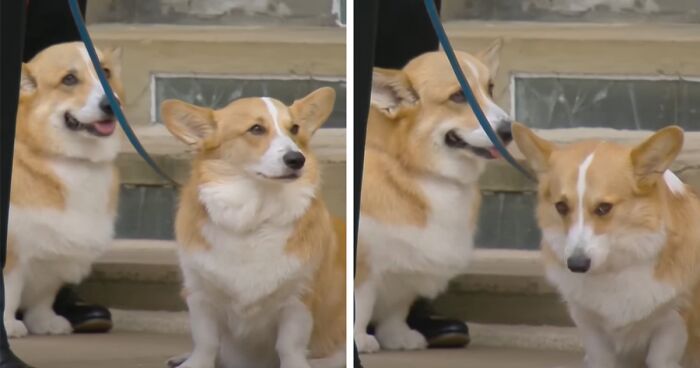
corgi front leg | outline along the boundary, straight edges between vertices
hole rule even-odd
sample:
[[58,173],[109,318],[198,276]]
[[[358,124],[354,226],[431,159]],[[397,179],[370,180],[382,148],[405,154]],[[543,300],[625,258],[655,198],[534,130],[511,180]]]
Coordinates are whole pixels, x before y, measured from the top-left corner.
[[371,320],[374,309],[376,296],[376,289],[374,283],[371,279],[366,279],[361,284],[356,287],[355,294],[355,300],[356,306],[355,313],[354,334],[355,342],[360,353],[373,353],[379,351],[380,347],[379,343],[375,337],[367,333],[367,328]]
[[280,361],[280,368],[311,368],[307,358],[307,351],[313,328],[313,317],[305,304],[298,299],[294,299],[282,309],[276,344],[276,349],[278,353]]
[[28,331],[24,323],[16,318],[16,313],[19,307],[24,283],[23,269],[19,265],[5,274],[5,299],[4,322],[7,334],[10,338],[22,337],[27,335]]
[[44,335],[48,334],[55,335],[68,334],[72,332],[72,327],[69,321],[63,317],[56,314],[53,309],[53,303],[58,292],[64,281],[51,272],[46,272],[41,274],[33,273],[32,278],[28,278],[23,291],[22,302],[23,306],[26,305],[26,310],[24,314],[24,323],[31,334],[35,334]]
[[646,361],[649,368],[681,368],[680,362],[684,354],[688,338],[686,323],[682,316],[677,311],[673,310],[661,320],[655,330],[650,343]]
[[570,314],[581,335],[585,351],[585,363],[587,368],[617,368],[616,361],[616,356],[614,350],[614,345],[607,334],[598,327],[593,319],[588,317],[588,313],[572,304],[569,305]]
[[403,285],[394,284],[387,288],[387,293],[381,296],[384,300],[377,323],[376,336],[382,348],[390,350],[415,350],[424,349],[428,346],[427,341],[423,335],[417,331],[410,328],[406,321],[411,306],[417,296],[412,290]]
[[192,352],[183,363],[178,366],[178,368],[214,368],[220,344],[219,324],[216,317],[216,313],[212,310],[210,304],[202,294],[195,292],[188,294],[186,299],[189,311],[190,321],[194,348]]

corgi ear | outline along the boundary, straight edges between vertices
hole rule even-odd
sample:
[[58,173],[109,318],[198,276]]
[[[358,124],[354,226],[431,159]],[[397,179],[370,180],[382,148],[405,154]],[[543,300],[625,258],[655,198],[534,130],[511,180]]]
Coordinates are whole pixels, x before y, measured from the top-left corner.
[[372,79],[371,104],[390,118],[395,118],[403,108],[415,105],[419,100],[418,96],[404,72],[400,70],[396,70],[379,68],[374,68]]
[[521,123],[513,122],[512,129],[513,137],[518,147],[525,157],[529,164],[538,175],[547,171],[549,167],[549,159],[555,147],[554,144],[538,136],[531,130]]
[[651,187],[664,173],[671,165],[682,149],[684,138],[683,130],[677,126],[669,126],[658,131],[636,147],[631,152],[631,158],[634,174],[638,184],[642,189]]
[[301,99],[295,101],[290,107],[290,113],[293,119],[301,128],[306,136],[310,137],[326,122],[333,110],[335,102],[336,94],[335,89],[328,87],[322,87],[312,92]]
[[111,70],[113,75],[121,76],[122,52],[122,47],[112,47],[110,48],[102,49],[103,60],[100,60],[105,64],[107,64]]
[[37,82],[32,73],[27,63],[22,63],[21,69],[20,90],[20,96],[28,96],[33,94],[37,89]]
[[164,101],[161,105],[161,116],[166,127],[178,139],[191,146],[201,147],[203,143],[215,133],[216,129],[216,123],[211,109],[197,106],[181,101],[172,99]]
[[475,56],[485,64],[489,70],[491,77],[495,76],[498,70],[500,62],[500,51],[504,41],[500,38],[493,42],[485,49],[477,53]]

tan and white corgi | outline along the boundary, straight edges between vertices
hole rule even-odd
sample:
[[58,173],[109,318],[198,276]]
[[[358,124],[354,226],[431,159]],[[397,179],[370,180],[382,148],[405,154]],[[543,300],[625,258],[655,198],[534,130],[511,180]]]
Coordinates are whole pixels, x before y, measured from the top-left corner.
[[698,295],[700,268],[700,204],[695,193],[668,169],[681,150],[684,132],[678,127],[665,127],[637,146],[629,147],[603,141],[586,141],[563,146],[558,146],[539,137],[523,125],[515,124],[513,131],[515,140],[539,179],[537,218],[543,234],[542,249],[547,277],[561,293],[583,338],[588,366],[598,368],[645,367],[656,368],[698,367],[700,299]]
[[333,221],[321,198],[319,164],[309,148],[309,140],[331,113],[335,99],[335,90],[323,87],[289,106],[269,97],[240,99],[217,111],[173,100],[165,101],[160,108],[169,131],[196,151],[190,179],[182,191],[176,223],[176,232],[195,349],[184,362],[170,362],[181,368],[252,368],[265,367],[306,368],[312,358],[325,359],[320,366],[341,367],[345,365],[345,257],[344,225]]
[[[481,127],[466,100],[443,52],[430,52],[415,58],[401,70],[374,69],[371,103],[368,127],[359,230],[358,266],[355,284],[356,305],[355,338],[360,352],[373,352],[379,349],[418,349],[426,347],[426,339],[419,333],[409,328],[405,321],[412,302],[419,296],[433,298],[445,289],[450,279],[464,272],[470,260],[480,200],[478,181],[487,161],[499,155]],[[498,64],[499,40],[475,56],[462,52],[456,54],[480,104],[492,125],[506,144],[510,141],[510,117],[492,100],[493,78]],[[376,336],[367,335],[366,329],[370,322],[376,323]]]
[[[56,294],[63,283],[78,283],[89,273],[92,263],[112,241],[119,184],[117,170],[113,162],[119,150],[120,138],[115,132],[116,124],[114,116],[83,45],[77,42],[54,45],[43,51],[22,67],[9,218],[9,236],[7,262],[5,270],[5,301],[4,322],[9,336],[16,337],[32,334],[63,334],[72,332],[70,322],[53,312],[52,307]],[[120,50],[98,50],[98,55],[116,93],[123,94],[120,78]],[[18,308],[24,311],[23,322],[14,318]]]

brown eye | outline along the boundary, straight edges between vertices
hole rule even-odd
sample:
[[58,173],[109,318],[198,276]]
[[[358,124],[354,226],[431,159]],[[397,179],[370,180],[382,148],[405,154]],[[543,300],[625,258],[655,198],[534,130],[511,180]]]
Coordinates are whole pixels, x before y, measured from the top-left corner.
[[563,216],[567,215],[569,211],[569,207],[568,206],[565,202],[561,201],[560,201],[555,204],[555,207],[558,213]]
[[299,126],[298,124],[294,124],[290,129],[290,133],[294,135],[298,134],[299,130]]
[[489,96],[493,97],[494,83],[491,81],[490,80],[487,86],[487,89]]
[[72,73],[66,74],[63,78],[61,82],[63,85],[70,86],[76,85],[78,82],[78,78]]
[[104,68],[103,71],[105,75],[106,78],[109,79],[111,78],[112,72],[111,74],[111,69],[107,68]]
[[459,91],[454,93],[449,97],[450,101],[457,103],[462,103],[466,102],[466,98],[462,90]]
[[605,202],[603,202],[598,204],[598,205],[594,210],[595,215],[600,216],[604,216],[610,212],[613,207],[613,204]]
[[248,133],[249,132],[254,135],[262,135],[266,133],[266,129],[262,126],[258,124],[255,124],[248,129]]

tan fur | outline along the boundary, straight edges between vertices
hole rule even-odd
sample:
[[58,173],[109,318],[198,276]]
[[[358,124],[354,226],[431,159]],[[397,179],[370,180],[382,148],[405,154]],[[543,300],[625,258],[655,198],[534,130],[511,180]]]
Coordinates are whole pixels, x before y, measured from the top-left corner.
[[[570,227],[571,216],[563,218],[555,209],[554,204],[559,201],[567,202],[573,212],[577,200],[576,186],[579,164],[595,150],[595,156],[587,173],[586,194],[603,202],[612,203],[614,207],[607,216],[597,217],[586,211],[585,218],[588,223],[592,223],[595,234],[605,233],[611,229],[644,229],[654,232],[665,226],[667,234],[667,241],[655,261],[655,277],[676,287],[687,300],[683,305],[682,312],[687,321],[689,336],[686,355],[700,365],[700,268],[700,228],[697,224],[700,219],[700,202],[695,192],[688,186],[682,195],[675,194],[663,183],[662,174],[680,151],[682,144],[682,130],[675,128],[666,128],[635,147],[629,147],[601,141],[586,141],[558,147],[538,137],[523,125],[515,124],[513,130],[515,140],[532,166],[539,173],[539,181],[537,217],[540,228]],[[543,259],[546,265],[566,267],[544,240],[542,246]],[[652,140],[662,149],[649,150]],[[660,139],[668,139],[665,145],[657,144]],[[592,208],[597,203],[583,203]]]
[[[443,52],[428,52],[412,60],[401,70],[375,68],[373,75],[373,89],[384,89],[391,90],[396,99],[371,106],[368,119],[361,205],[362,214],[379,220],[386,225],[407,225],[421,228],[426,226],[431,209],[425,194],[418,183],[421,177],[435,175],[435,161],[433,157],[432,125],[460,116],[465,127],[476,129],[480,125],[467,104],[459,105],[449,102],[449,97],[461,89]],[[483,105],[490,92],[491,78],[497,66],[495,55],[501,46],[500,39],[475,56],[458,51],[457,56],[462,62],[462,67],[479,103]],[[358,262],[356,282],[361,283],[365,278],[369,265],[363,258],[367,253],[361,240],[358,246]],[[473,216],[468,220],[473,227],[477,220],[480,200],[478,192],[473,203]],[[478,76],[473,73],[471,67],[477,68]]]
[[[331,112],[335,93],[327,87],[314,93],[286,108],[278,107],[280,129],[289,130],[293,124],[300,124],[299,132],[292,138],[306,158],[302,176],[285,186],[314,186],[315,196],[306,212],[297,220],[285,248],[286,254],[303,262],[304,266],[314,271],[303,299],[314,317],[314,327],[309,349],[312,358],[325,357],[345,345],[345,234],[344,221],[332,219],[321,197],[319,164],[309,147],[310,138]],[[175,228],[178,245],[189,252],[205,252],[213,247],[202,234],[202,226],[211,219],[209,214],[199,198],[199,187],[205,184],[219,181],[240,172],[243,165],[260,157],[267,149],[273,137],[269,133],[265,136],[253,136],[247,132],[252,124],[259,124],[271,132],[275,129],[263,100],[259,98],[244,98],[233,102],[221,109],[215,111],[173,100],[165,101],[161,107],[162,115],[168,129],[177,137],[194,148],[197,152],[193,160],[191,176],[181,192]],[[314,121],[320,116],[326,116],[319,122]]]

